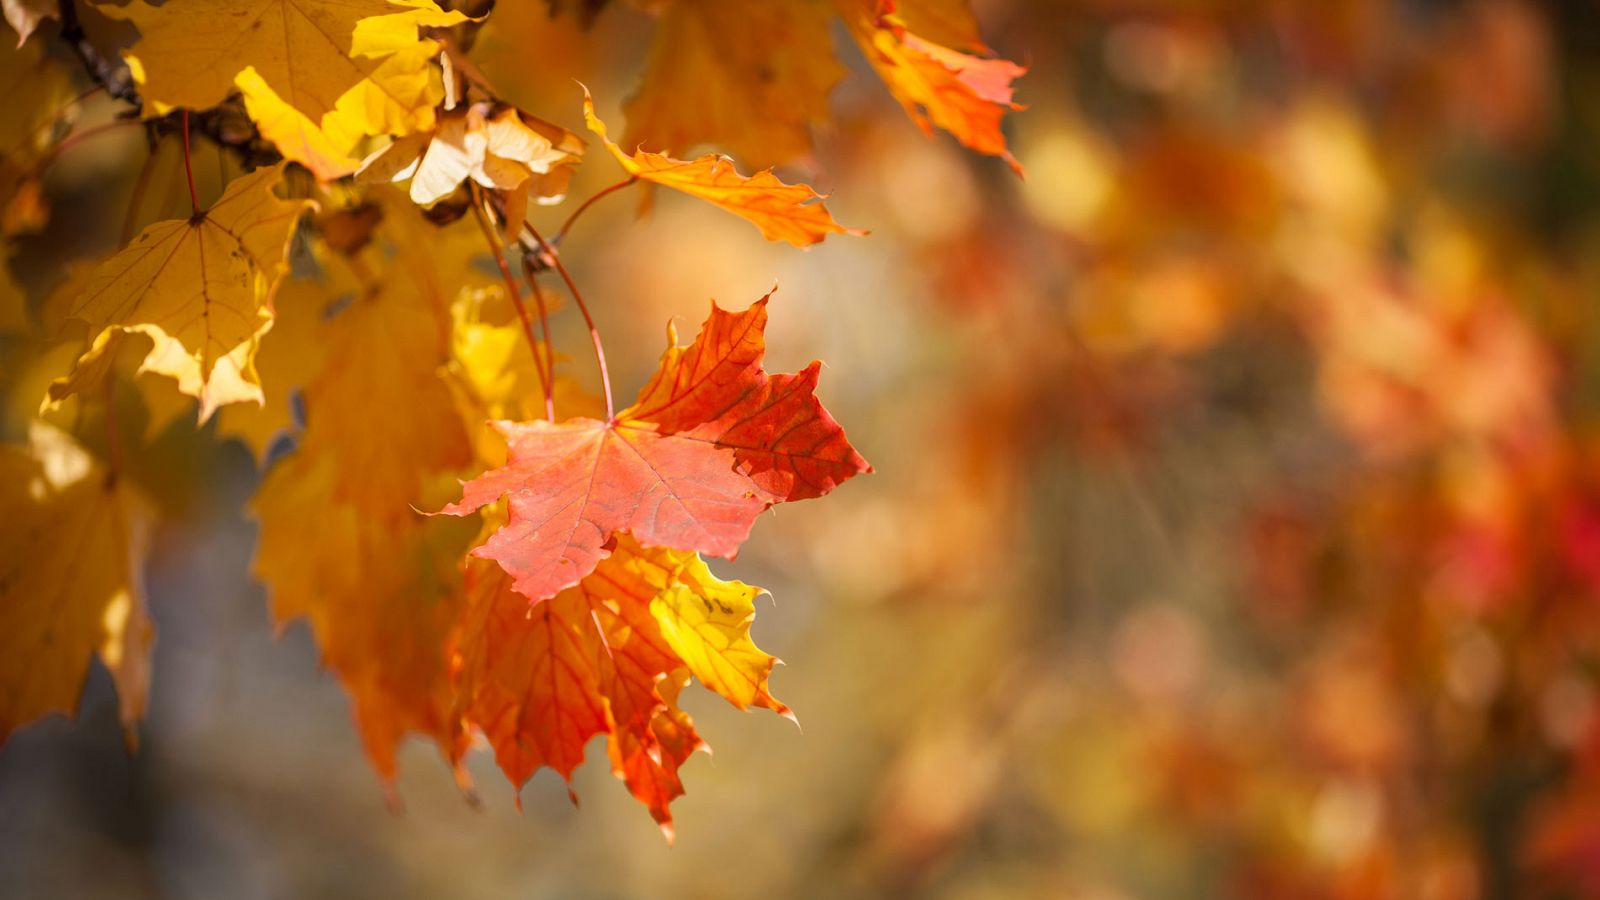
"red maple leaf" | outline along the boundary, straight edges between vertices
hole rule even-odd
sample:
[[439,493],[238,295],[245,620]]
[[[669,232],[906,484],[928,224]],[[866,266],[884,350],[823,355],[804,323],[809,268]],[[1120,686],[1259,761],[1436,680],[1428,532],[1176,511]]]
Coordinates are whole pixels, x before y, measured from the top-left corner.
[[514,589],[537,602],[575,584],[595,569],[614,533],[626,531],[645,544],[732,558],[761,512],[779,502],[818,497],[870,467],[848,442],[840,426],[814,396],[820,365],[814,362],[799,374],[769,376],[762,368],[767,295],[742,312],[732,314],[714,305],[697,339],[689,347],[668,346],[656,374],[634,403],[609,422],[581,417],[563,422],[495,422],[508,444],[508,463],[465,484],[462,499],[441,512],[463,516],[507,496],[510,520],[473,553],[498,562],[515,580]]

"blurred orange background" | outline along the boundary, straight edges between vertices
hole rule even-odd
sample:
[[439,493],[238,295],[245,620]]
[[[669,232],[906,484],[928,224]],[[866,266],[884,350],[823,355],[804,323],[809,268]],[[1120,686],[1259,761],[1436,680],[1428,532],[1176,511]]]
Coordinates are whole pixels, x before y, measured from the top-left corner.
[[[738,560],[713,569],[764,587],[755,640],[789,663],[772,681],[803,727],[687,692],[683,702],[717,752],[686,765],[674,848],[601,764],[578,770],[579,809],[549,771],[527,785],[521,814],[487,753],[471,761],[483,807],[466,805],[433,749],[417,740],[401,757],[403,812],[387,812],[336,681],[322,673],[304,625],[273,637],[261,588],[246,576],[256,531],[241,509],[259,477],[244,447],[177,420],[154,439],[177,468],[151,480],[168,519],[157,535],[148,587],[160,638],[140,752],[124,753],[109,678],[96,671],[78,723],[55,719],[14,735],[0,755],[0,896],[454,897],[1411,898],[1600,897],[1600,416],[1600,10],[1592,2],[985,0],[973,4],[992,48],[1029,66],[1007,134],[1027,177],[916,129],[854,55],[815,156],[783,171],[818,185],[840,222],[872,232],[797,252],[702,204],[660,195],[642,220],[629,198],[597,204],[562,249],[597,312],[621,395],[648,376],[669,318],[690,332],[712,298],[739,309],[778,283],[768,335],[774,371],[825,360],[821,396],[877,470],[828,499],[765,516]],[[584,80],[612,122],[638,78],[652,20],[618,4],[586,30],[533,2],[502,2],[472,52],[510,101],[574,128]],[[121,224],[75,214],[73,198],[131,193],[141,138],[133,132],[78,149],[50,175],[55,216],[11,261],[33,293],[49,290],[66,261],[109,249]],[[555,323],[574,378],[591,380],[580,319],[564,308]],[[181,179],[152,183],[152,213],[186,208]],[[584,165],[571,194],[580,199],[616,179],[613,170]]]

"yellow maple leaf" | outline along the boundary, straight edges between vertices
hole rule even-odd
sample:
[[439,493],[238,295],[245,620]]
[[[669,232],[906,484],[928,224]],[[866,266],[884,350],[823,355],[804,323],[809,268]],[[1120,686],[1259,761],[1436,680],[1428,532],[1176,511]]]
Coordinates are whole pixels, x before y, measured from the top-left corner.
[[[178,107],[205,109],[222,101],[236,88],[235,78],[249,67],[291,107],[315,121],[334,110],[341,96],[375,72],[382,57],[419,42],[418,24],[447,25],[467,20],[463,14],[440,12],[430,0],[210,0],[204,3],[181,0],[154,6],[138,0],[124,7],[100,6],[105,15],[134,22],[142,37],[126,54],[153,113],[161,114]],[[357,28],[362,28],[362,43],[357,47]]]
[[236,79],[247,109],[263,137],[273,142],[285,157],[303,164],[324,182],[356,172],[360,162],[352,153],[364,138],[375,135],[403,135],[432,128],[436,120],[435,109],[444,95],[440,74],[429,62],[438,49],[434,41],[425,41],[385,59],[369,77],[343,93],[333,109],[316,122],[283,100],[253,67],[245,69]]
[[119,695],[122,721],[132,744],[134,727],[144,710],[149,677],[148,656],[155,637],[145,609],[141,574],[151,519],[145,503],[121,480],[107,474],[69,435],[40,422],[32,423],[28,446],[0,445],[0,519],[5,520],[8,536],[0,548],[0,743],[13,730],[49,713],[75,713],[91,656],[97,654],[112,676]]
[[845,72],[833,56],[825,6],[817,3],[774,2],[753,4],[736,0],[674,0],[663,9],[640,90],[624,106],[628,125],[621,143],[628,148],[646,145],[664,152],[686,152],[703,143],[717,144],[748,165],[761,169],[803,156],[811,151],[810,126],[827,118],[829,92]]
[[271,192],[281,176],[281,167],[261,170],[232,181],[216,204],[186,220],[167,220],[150,225],[127,247],[89,273],[81,291],[66,303],[65,315],[88,322],[93,342],[57,398],[94,384],[97,367],[108,366],[119,332],[138,333],[153,343],[142,368],[175,378],[181,391],[199,399],[201,422],[223,403],[262,400],[252,363],[259,336],[271,325],[270,299],[285,267],[288,243],[296,221],[310,201],[284,201]]
[[762,590],[737,581],[723,581],[714,576],[698,554],[653,548],[649,566],[640,572],[659,588],[649,607],[661,629],[662,635],[695,678],[742,710],[752,705],[767,708],[792,718],[789,708],[770,695],[767,686],[769,674],[778,661],[756,647],[748,632],[755,616],[754,600]]
[[[155,350],[155,336],[135,331],[108,330],[84,352],[84,337],[65,327],[67,307],[81,294],[96,266],[88,261],[68,264],[66,280],[49,295],[42,309],[43,333],[60,337],[53,342],[54,352],[67,351],[71,356],[51,371],[43,402],[30,412],[54,422],[72,420],[55,415],[75,416],[78,411],[65,408],[72,396],[88,395],[94,403],[102,402],[116,377],[136,385],[146,411],[146,424],[140,439],[147,442],[194,407],[198,372],[178,345],[176,355],[171,352],[176,342],[165,341],[165,352]],[[221,383],[230,377],[237,378],[237,370],[231,364],[214,369],[213,382]],[[147,373],[166,377],[139,378]],[[69,373],[63,377],[56,377],[63,369]],[[237,408],[243,404],[233,404],[223,409]]]
[[316,122],[282,100],[252,66],[238,74],[237,83],[248,115],[254,121],[261,136],[274,144],[285,158],[299,163],[309,169],[320,181],[330,181],[353,172],[358,162],[351,154],[354,147],[332,137]]
[[129,64],[153,115],[178,107],[203,108],[216,104],[237,88],[260,132],[288,158],[303,164],[324,181],[354,172],[358,160],[350,155],[360,140],[370,135],[401,134],[432,127],[435,108],[443,97],[441,77],[430,61],[440,51],[437,43],[419,36],[421,27],[446,27],[469,20],[462,12],[441,10],[430,0],[220,0],[200,16],[183,1],[154,7],[142,3],[106,8],[107,15],[131,20],[141,29],[142,39],[128,52]]
[[[503,465],[506,445],[502,434],[484,424],[497,419],[531,420],[545,416],[540,362],[536,361],[525,332],[501,286],[464,289],[452,304],[452,352],[451,371],[462,418],[474,435],[477,459],[486,466]],[[579,415],[597,416],[602,410],[602,401],[565,375],[555,375],[552,396],[558,419]],[[563,360],[559,354],[552,362]]]
[[[471,524],[424,517],[414,510],[433,507],[471,460],[471,448],[449,387],[437,376],[448,355],[448,311],[436,299],[433,282],[454,263],[434,264],[434,256],[448,241],[429,246],[401,215],[419,216],[409,201],[390,204],[362,261],[348,268],[380,274],[361,279],[355,295],[333,315],[314,317],[312,342],[324,347],[322,361],[302,392],[306,420],[294,450],[272,466],[250,505],[261,526],[254,572],[268,587],[273,616],[281,625],[301,616],[309,621],[323,659],[349,692],[366,749],[385,782],[394,780],[396,746],[406,734],[419,731],[449,751],[462,736],[448,686],[445,645],[460,592],[458,564],[473,533]],[[329,269],[345,264],[332,258]]]
[[271,330],[261,338],[256,361],[263,397],[262,404],[241,403],[224,406],[217,414],[217,432],[219,436],[238,438],[248,446],[258,461],[264,461],[275,439],[291,429],[294,423],[292,398],[296,389],[303,388],[320,368],[323,358],[322,325],[325,311],[330,302],[330,292],[324,285],[301,279],[290,279],[283,283],[274,299],[275,314]]
[[801,248],[823,241],[831,232],[857,235],[865,233],[838,225],[821,202],[824,198],[808,185],[784,183],[768,170],[748,177],[741,175],[727,158],[709,154],[689,162],[640,149],[630,156],[608,138],[605,124],[598,118],[590,92],[585,89],[584,109],[586,122],[626,171],[638,179],[661,185],[703,199],[754,224],[768,240],[783,240]]

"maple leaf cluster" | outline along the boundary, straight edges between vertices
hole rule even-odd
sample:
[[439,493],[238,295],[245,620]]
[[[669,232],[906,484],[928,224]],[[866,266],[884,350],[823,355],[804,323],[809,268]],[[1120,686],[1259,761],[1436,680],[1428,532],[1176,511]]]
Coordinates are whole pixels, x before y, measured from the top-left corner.
[[[307,619],[326,663],[348,690],[367,751],[386,784],[395,779],[398,742],[416,732],[433,739],[466,785],[462,758],[480,733],[517,787],[543,766],[570,778],[591,738],[605,734],[612,768],[669,834],[680,765],[704,744],[677,699],[690,677],[736,705],[790,713],[767,689],[774,660],[750,640],[757,588],[716,578],[701,556],[734,557],[763,511],[778,503],[821,497],[869,467],[815,395],[821,365],[776,375],[763,369],[768,297],[734,313],[716,305],[691,344],[670,338],[657,370],[631,406],[615,411],[602,340],[558,249],[568,226],[600,196],[641,182],[689,195],[751,222],[766,239],[805,248],[833,235],[864,235],[836,223],[817,191],[764,170],[747,177],[727,156],[673,157],[708,142],[764,167],[805,155],[839,69],[827,44],[827,6],[801,0],[756,5],[681,0],[649,6],[661,19],[642,87],[627,106],[629,152],[611,141],[585,89],[581,115],[626,177],[578,207],[549,241],[538,229],[539,208],[562,203],[588,146],[578,135],[505,102],[466,51],[486,16],[426,0],[248,0],[40,4],[19,0],[2,7],[22,42],[4,55],[6,81],[20,86],[0,125],[17,146],[0,169],[5,238],[38,230],[50,215],[42,176],[55,156],[92,135],[74,117],[97,91],[121,109],[104,128],[143,127],[152,148],[120,247],[72,267],[41,305],[12,283],[0,284],[0,326],[18,350],[6,367],[42,390],[24,442],[0,446],[0,511],[16,527],[0,549],[0,738],[47,713],[74,711],[91,654],[114,673],[130,741],[144,703],[152,639],[140,574],[154,513],[127,469],[158,427],[195,408],[195,421],[246,443],[266,471],[250,506],[261,528],[254,566],[278,623]],[[964,2],[840,0],[835,11],[913,120],[1016,167],[999,129],[1020,67],[991,57]],[[596,399],[556,370],[545,284],[556,274],[587,322],[604,393]],[[151,223],[132,235],[145,180],[164,146],[181,172],[191,214]],[[103,56],[85,27],[118,19],[135,36],[116,61]],[[151,414],[144,436],[121,432],[116,398],[134,390]],[[194,156],[204,148],[235,174],[197,182]],[[69,54],[96,90],[73,100]],[[51,33],[71,53],[43,54]],[[689,102],[685,82],[711,94]]]

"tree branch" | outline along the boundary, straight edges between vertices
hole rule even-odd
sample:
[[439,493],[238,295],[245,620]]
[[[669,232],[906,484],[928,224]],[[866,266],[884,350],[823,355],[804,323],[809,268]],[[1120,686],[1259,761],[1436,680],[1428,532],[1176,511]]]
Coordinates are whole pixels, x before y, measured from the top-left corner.
[[125,64],[106,59],[88,40],[78,17],[75,0],[59,0],[60,37],[73,51],[89,76],[112,96],[130,103],[136,107],[142,107],[142,100],[134,86],[131,72]]
[[[246,166],[256,168],[274,164],[283,159],[274,146],[262,139],[254,124],[237,101],[231,98],[211,109],[194,111],[188,120],[193,132],[203,135],[217,145],[235,151]],[[58,0],[59,17],[61,22],[60,39],[69,46],[91,80],[111,96],[127,103],[133,108],[128,114],[135,115],[143,108],[144,102],[137,89],[128,66],[123,62],[105,57],[88,39],[79,18],[75,0]],[[179,111],[166,116],[146,122],[155,135],[187,133],[179,119]]]

